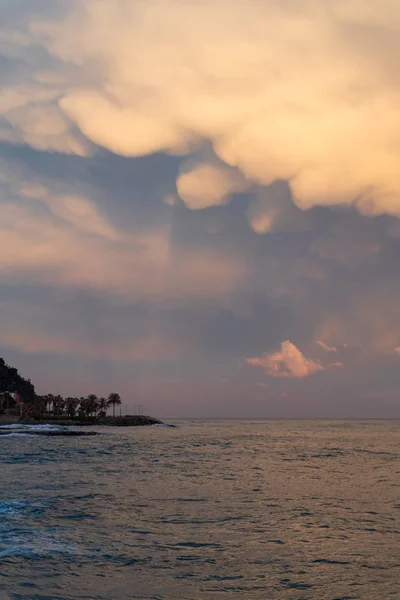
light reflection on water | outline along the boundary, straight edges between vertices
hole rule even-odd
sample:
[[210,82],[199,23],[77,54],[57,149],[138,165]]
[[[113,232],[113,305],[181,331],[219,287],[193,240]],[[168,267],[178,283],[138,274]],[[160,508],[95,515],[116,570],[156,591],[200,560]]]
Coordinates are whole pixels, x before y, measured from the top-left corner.
[[400,572],[400,459],[400,422],[394,421],[183,421],[179,429],[143,428],[104,430],[105,435],[86,438],[51,438],[0,436],[0,598],[17,600],[72,599],[222,599],[238,598],[311,600],[399,598]]

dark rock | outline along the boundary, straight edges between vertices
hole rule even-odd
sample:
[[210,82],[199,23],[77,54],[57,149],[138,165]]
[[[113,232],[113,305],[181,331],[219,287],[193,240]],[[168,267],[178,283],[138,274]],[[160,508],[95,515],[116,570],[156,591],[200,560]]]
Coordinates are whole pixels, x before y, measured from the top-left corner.
[[20,424],[37,424],[37,423],[54,425],[69,426],[99,426],[122,427],[148,426],[157,425],[164,425],[170,427],[177,427],[174,425],[168,425],[157,419],[148,416],[140,415],[128,415],[126,416],[114,417],[110,416],[84,419],[67,420],[47,419],[43,419],[39,421],[31,420],[21,420]]
[[106,426],[123,427],[142,426],[161,425],[165,425],[162,421],[148,416],[140,415],[135,415],[131,416],[127,415],[129,416],[113,417],[109,416],[107,417],[96,419],[96,425]]

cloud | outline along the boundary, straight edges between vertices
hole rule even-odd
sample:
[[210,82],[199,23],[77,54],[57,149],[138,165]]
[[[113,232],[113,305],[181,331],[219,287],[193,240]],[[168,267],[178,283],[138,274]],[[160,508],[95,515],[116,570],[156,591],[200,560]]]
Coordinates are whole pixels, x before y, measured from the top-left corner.
[[352,269],[363,264],[368,264],[377,259],[381,250],[380,244],[368,239],[368,229],[366,228],[364,235],[364,239],[360,239],[360,235],[356,236],[354,231],[352,237],[348,231],[346,235],[334,233],[335,234],[326,234],[315,241],[310,250],[311,254],[315,254],[326,260],[342,264],[345,269]]
[[341,298],[336,297],[334,302],[330,303],[321,312],[321,321],[316,327],[317,333],[316,338],[329,340],[330,344],[337,347],[342,346],[352,355],[363,355],[365,360],[370,357],[387,353],[397,346],[399,337],[400,323],[399,312],[397,308],[400,297],[400,289],[396,278],[390,270],[386,275],[382,273],[380,277],[374,275],[365,279],[365,285],[341,285]]
[[247,220],[251,228],[255,233],[260,234],[305,231],[312,229],[315,224],[315,219],[311,212],[305,212],[301,210],[294,204],[290,193],[290,189],[286,182],[278,181],[268,186],[260,188],[253,194],[246,212]]
[[70,230],[50,219],[39,219],[20,209],[3,208],[3,225],[0,229],[0,234],[6,249],[0,258],[1,280],[18,281],[99,290],[114,295],[132,299],[145,299],[153,301],[172,299],[182,300],[189,298],[215,298],[233,291],[237,287],[242,276],[241,264],[227,260],[208,250],[190,251],[186,253],[174,253],[170,245],[168,228],[135,234],[118,242],[82,236],[76,229]]
[[90,153],[91,144],[77,131],[74,132],[69,119],[60,110],[54,103],[33,105],[31,98],[27,98],[25,105],[20,108],[13,108],[7,112],[6,117],[15,134],[14,140],[7,135],[5,141],[23,142],[35,149],[56,151],[68,154],[73,154],[84,156]]
[[[41,47],[49,55],[46,66],[35,64],[34,58],[29,58],[30,80],[23,90],[13,81],[2,93],[20,97],[17,110],[12,102],[5,103],[1,113],[5,122],[14,127],[20,140],[37,148],[82,154],[87,152],[82,135],[91,143],[125,156],[141,156],[161,151],[177,154],[188,154],[210,141],[218,158],[258,184],[265,185],[279,179],[288,180],[296,203],[303,209],[316,205],[354,204],[365,214],[400,213],[399,150],[397,142],[400,126],[397,95],[398,75],[395,59],[400,50],[400,42],[394,28],[400,19],[400,8],[391,0],[380,3],[379,11],[371,8],[369,0],[279,2],[275,0],[239,0],[232,5],[220,0],[190,3],[179,0],[119,0],[67,0],[64,18],[32,18],[28,28],[2,29],[3,44],[13,56],[28,61],[29,49]],[[221,204],[231,186],[217,174],[221,193],[212,196],[204,179],[204,205]],[[271,224],[266,215],[253,218],[253,226],[257,232],[267,231]],[[201,202],[193,189],[196,173],[188,184],[189,202],[199,209]]]
[[234,170],[205,163],[198,163],[182,171],[177,180],[177,189],[180,196],[185,203],[190,209],[195,210],[203,209],[212,206],[224,205],[229,202],[231,194],[246,190],[247,184],[242,176]]
[[156,302],[161,300],[210,299],[225,297],[239,287],[244,273],[244,265],[240,258],[227,257],[212,248],[188,248],[183,251],[173,246],[170,225],[160,225],[124,232],[118,229],[100,210],[95,200],[95,190],[74,184],[71,192],[68,185],[59,187],[51,181],[36,181],[18,170],[14,171],[3,166],[0,170],[0,206],[2,213],[0,232],[3,248],[0,258],[0,282],[22,281],[26,283],[91,289],[130,299],[144,299]]
[[307,377],[325,369],[320,363],[311,359],[305,357],[297,347],[289,341],[286,341],[281,343],[281,351],[273,354],[266,354],[259,358],[250,358],[246,359],[248,364],[256,367],[260,367],[266,371],[271,376],[283,378],[302,378]]
[[322,348],[327,352],[332,353],[332,352],[335,353],[337,352],[337,348],[334,346],[329,346],[322,341],[321,342],[320,340],[315,343],[318,345]]
[[54,332],[50,334],[35,330],[32,326],[24,327],[23,332],[16,327],[3,329],[1,335],[1,344],[31,355],[49,355],[70,356],[91,359],[107,359],[113,362],[127,363],[137,361],[147,362],[171,359],[176,360],[182,356],[183,349],[177,341],[171,339],[167,340],[158,335],[152,335],[142,338],[123,341],[117,341],[109,340],[100,344],[89,340],[82,336],[73,337],[64,332],[58,334]]
[[95,202],[89,200],[90,199],[76,193],[64,194],[59,194],[55,193],[43,186],[39,185],[22,184],[20,193],[22,197],[37,199],[43,202],[46,206],[55,216],[68,223],[81,232],[98,236],[117,241],[123,237],[101,214]]

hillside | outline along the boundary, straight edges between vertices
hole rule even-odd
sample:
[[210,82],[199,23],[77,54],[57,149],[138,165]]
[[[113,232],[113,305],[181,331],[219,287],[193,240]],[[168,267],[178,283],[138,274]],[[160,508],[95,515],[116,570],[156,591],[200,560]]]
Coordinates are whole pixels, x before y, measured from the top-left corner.
[[19,373],[17,369],[6,364],[4,359],[0,358],[0,394],[6,392],[18,392],[24,402],[30,403],[34,401],[35,397],[35,390],[34,386],[30,381],[23,378]]

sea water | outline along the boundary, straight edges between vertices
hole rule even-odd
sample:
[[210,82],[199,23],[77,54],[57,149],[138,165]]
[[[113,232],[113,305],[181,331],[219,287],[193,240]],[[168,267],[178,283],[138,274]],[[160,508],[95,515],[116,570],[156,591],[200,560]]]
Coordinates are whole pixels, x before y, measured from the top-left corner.
[[102,436],[83,438],[53,438],[29,436],[29,427],[21,437],[11,427],[9,435],[0,437],[0,598],[9,600],[124,599],[204,599],[383,600],[400,598],[400,421],[291,421],[235,420],[229,421],[181,421],[176,429],[158,427],[101,430]]

